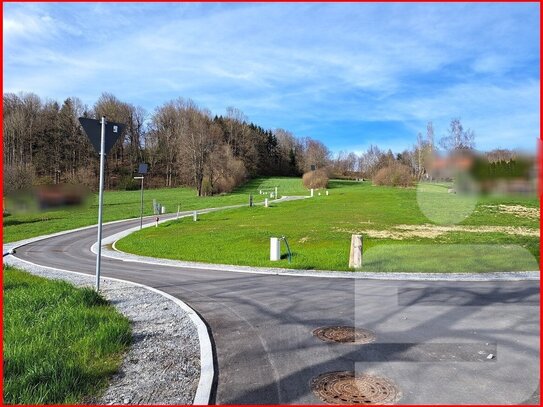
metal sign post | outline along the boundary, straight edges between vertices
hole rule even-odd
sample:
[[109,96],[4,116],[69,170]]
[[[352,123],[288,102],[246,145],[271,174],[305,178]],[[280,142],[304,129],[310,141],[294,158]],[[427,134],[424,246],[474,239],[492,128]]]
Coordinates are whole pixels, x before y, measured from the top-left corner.
[[79,118],[79,121],[92,144],[100,156],[99,200],[98,217],[98,227],[97,240],[98,246],[96,264],[96,290],[98,291],[100,287],[101,248],[102,236],[103,191],[104,187],[104,176],[106,153],[108,153],[121,135],[124,125],[115,123],[106,123],[106,116],[102,116],[101,121],[88,118]]
[[97,250],[96,269],[96,290],[99,291],[100,285],[101,252],[102,232],[102,223],[103,201],[103,188],[104,180],[105,158],[105,130],[106,120],[105,116],[102,116],[101,121],[101,128],[100,151],[100,164],[99,197],[98,220],[98,231],[97,238],[98,246]]
[[142,230],[143,220],[143,189],[144,177],[142,176],[138,176],[133,178],[136,180],[141,180],[141,196],[140,215],[140,230]]

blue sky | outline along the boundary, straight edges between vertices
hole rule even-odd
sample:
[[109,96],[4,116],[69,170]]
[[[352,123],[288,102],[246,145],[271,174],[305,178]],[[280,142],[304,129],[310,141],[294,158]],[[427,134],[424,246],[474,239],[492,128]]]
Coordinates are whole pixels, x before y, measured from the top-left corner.
[[321,140],[335,152],[345,150],[361,152],[372,143],[398,152],[414,143],[418,132],[425,132],[427,121],[433,121],[437,139],[445,134],[450,118],[459,117],[466,128],[474,129],[477,148],[485,150],[500,147],[535,150],[540,125],[539,44],[539,3],[502,3],[398,4],[353,3],[337,4],[301,3],[288,4],[81,3],[4,3],[4,92],[32,92],[61,101],[70,96],[77,96],[91,106],[103,91],[111,92],[124,101],[143,106],[150,113],[162,103],[180,96],[192,99],[215,114],[223,114],[228,106],[238,107],[253,121],[266,128],[285,128],[300,136],[308,136]]

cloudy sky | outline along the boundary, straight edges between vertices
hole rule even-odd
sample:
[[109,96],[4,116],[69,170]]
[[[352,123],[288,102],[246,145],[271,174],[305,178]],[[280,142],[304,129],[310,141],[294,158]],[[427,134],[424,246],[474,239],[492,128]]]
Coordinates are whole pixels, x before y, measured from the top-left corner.
[[476,133],[476,147],[484,150],[498,147],[517,148],[534,151],[539,133],[539,3],[366,4],[362,3],[326,4],[315,3],[265,4],[28,3],[4,3],[3,37],[4,45],[4,92],[30,92],[61,101],[70,96],[77,96],[91,106],[103,91],[112,93],[122,100],[145,107],[149,112],[162,103],[180,96],[192,99],[215,114],[223,114],[228,106],[238,107],[253,121],[266,128],[285,128],[300,136],[308,136],[321,140],[336,152],[341,150],[362,151],[372,143],[398,152],[414,143],[418,132],[425,132],[427,121],[433,121],[437,138],[445,135],[449,120],[455,116]]

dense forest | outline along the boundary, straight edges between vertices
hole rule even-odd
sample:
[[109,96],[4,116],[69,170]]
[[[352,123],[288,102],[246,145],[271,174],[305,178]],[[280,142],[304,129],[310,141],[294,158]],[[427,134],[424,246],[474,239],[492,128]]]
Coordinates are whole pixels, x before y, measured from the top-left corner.
[[[107,156],[105,184],[107,189],[136,189],[140,186],[133,179],[139,163],[149,163],[149,172],[146,176],[147,187],[173,187],[182,185],[194,187],[198,195],[208,195],[230,191],[250,178],[257,176],[299,176],[312,170],[326,170],[329,176],[373,179],[377,183],[390,183],[391,179],[405,185],[427,176],[429,161],[439,149],[444,152],[474,150],[474,131],[464,129],[459,119],[452,119],[446,134],[436,144],[433,125],[429,121],[425,134],[419,133],[412,148],[396,154],[373,145],[361,154],[341,151],[333,156],[330,151],[322,142],[306,137],[300,138],[283,129],[265,129],[249,120],[240,110],[232,107],[227,108],[225,114],[217,116],[188,99],[179,98],[165,103],[150,112],[121,100],[109,93],[103,93],[91,108],[76,98],[69,98],[60,103],[54,100],[45,100],[32,93],[3,94],[3,156],[4,192],[8,194],[38,184],[80,184],[96,190],[98,175],[98,157],[79,124],[78,117],[100,118],[104,116],[111,121],[126,124],[124,133]],[[495,150],[485,154],[485,163],[503,162],[487,169],[478,162],[476,175],[507,171],[516,166],[504,163],[515,159],[515,153],[508,150]]]
[[146,183],[150,187],[187,185],[196,188],[198,195],[211,194],[229,191],[250,177],[271,175],[298,176],[307,171],[311,165],[324,166],[328,164],[330,152],[321,142],[308,138],[296,138],[290,131],[265,129],[252,122],[238,109],[228,108],[225,115],[213,116],[209,110],[197,106],[193,101],[181,98],[167,102],[150,113],[140,107],[121,101],[113,95],[104,92],[92,107],[85,106],[78,98],[68,98],[61,104],[53,100],[43,100],[35,94],[3,94],[4,121],[3,125],[4,167],[4,188],[6,192],[23,188],[35,183],[78,183],[96,189],[98,157],[77,121],[79,117],[99,118],[104,115],[110,121],[126,124],[124,133],[108,155],[106,174],[106,189],[127,189],[138,186],[132,179],[138,164],[144,162],[149,164],[149,172]]

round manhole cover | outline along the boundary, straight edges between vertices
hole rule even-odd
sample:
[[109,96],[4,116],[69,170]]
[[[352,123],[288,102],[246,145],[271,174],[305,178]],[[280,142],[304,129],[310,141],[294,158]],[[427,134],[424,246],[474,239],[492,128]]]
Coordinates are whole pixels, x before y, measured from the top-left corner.
[[356,328],[349,326],[332,326],[326,327],[319,328],[313,331],[313,335],[324,341],[331,342],[359,344],[365,344],[374,342],[376,338],[374,333],[368,330]]
[[355,376],[354,372],[348,371],[332,372],[320,375],[315,378],[311,381],[311,388],[316,395],[325,402],[332,404],[363,404],[367,405],[378,404],[392,404],[397,402],[401,397],[401,392],[391,381],[385,378],[363,374]]

